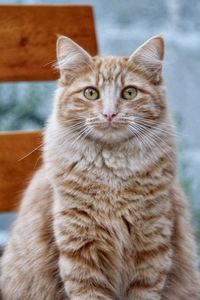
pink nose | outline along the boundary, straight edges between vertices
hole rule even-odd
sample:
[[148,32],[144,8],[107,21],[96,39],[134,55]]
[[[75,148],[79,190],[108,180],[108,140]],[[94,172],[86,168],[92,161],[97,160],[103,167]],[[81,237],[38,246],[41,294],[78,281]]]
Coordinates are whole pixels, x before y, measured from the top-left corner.
[[118,114],[116,113],[112,113],[108,114],[104,113],[103,114],[107,119],[110,123],[111,122],[113,118]]

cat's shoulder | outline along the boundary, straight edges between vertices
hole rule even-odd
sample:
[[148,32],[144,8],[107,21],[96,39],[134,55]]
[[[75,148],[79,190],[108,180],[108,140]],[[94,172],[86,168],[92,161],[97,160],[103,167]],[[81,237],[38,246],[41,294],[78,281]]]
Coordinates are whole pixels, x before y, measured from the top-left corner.
[[43,206],[43,205],[47,207],[52,201],[52,188],[46,175],[45,168],[42,166],[41,168],[37,170],[29,181],[27,187],[24,192],[21,203],[20,208],[22,209],[25,207],[29,206],[31,208],[29,209],[34,209]]

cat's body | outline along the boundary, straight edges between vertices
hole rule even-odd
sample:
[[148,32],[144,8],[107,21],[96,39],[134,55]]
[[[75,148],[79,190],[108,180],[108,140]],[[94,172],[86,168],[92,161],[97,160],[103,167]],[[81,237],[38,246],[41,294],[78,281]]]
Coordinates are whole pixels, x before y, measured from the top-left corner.
[[[75,56],[60,64],[61,72],[60,87],[56,96],[56,104],[45,133],[44,164],[35,176],[25,194],[19,214],[2,260],[1,286],[3,299],[10,300],[125,300],[198,300],[198,273],[196,264],[195,245],[191,231],[187,206],[176,180],[175,163],[175,145],[172,128],[168,119],[158,61],[153,57],[154,51],[161,52],[162,39],[158,37],[151,40],[135,53],[130,61],[126,58],[94,58],[92,64],[88,54],[71,42],[63,40],[62,50],[66,42]],[[127,94],[116,103],[117,93],[125,86],[131,86],[131,82],[139,87],[134,101],[128,101]],[[80,92],[86,86],[97,86],[103,98],[103,104],[98,97],[86,102]],[[142,51],[150,46],[151,52],[151,63],[138,67],[138,62],[144,62],[147,56],[142,56]],[[112,129],[107,127],[94,110],[102,111]],[[78,62],[73,65],[73,59],[85,59],[85,64],[77,71]],[[75,75],[72,80],[67,66],[71,63]],[[93,127],[83,127],[83,121]],[[124,128],[128,121],[130,126],[128,131]],[[133,122],[137,122],[137,127],[133,127]],[[64,80],[71,81],[68,86]],[[135,93],[133,89],[127,93]]]

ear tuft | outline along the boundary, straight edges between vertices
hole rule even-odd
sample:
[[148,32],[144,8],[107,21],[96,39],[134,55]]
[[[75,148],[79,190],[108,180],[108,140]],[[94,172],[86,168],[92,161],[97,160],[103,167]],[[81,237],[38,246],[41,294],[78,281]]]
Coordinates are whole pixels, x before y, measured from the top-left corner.
[[62,76],[62,74],[64,74],[68,73],[72,74],[77,72],[80,68],[81,65],[88,64],[92,61],[91,57],[86,51],[73,41],[71,39],[64,36],[59,36],[57,42],[57,68],[59,68]]
[[131,61],[142,69],[147,72],[152,80],[156,82],[160,81],[163,61],[164,55],[164,41],[161,35],[158,35],[153,37],[148,40],[142,45],[130,56],[129,61]]

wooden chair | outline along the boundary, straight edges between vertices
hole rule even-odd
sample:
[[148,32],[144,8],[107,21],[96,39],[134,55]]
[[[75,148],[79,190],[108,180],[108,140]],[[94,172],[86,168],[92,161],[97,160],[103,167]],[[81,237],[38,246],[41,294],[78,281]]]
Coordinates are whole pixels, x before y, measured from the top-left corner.
[[[54,80],[58,78],[58,74],[53,69],[51,63],[55,61],[55,49],[57,34],[65,35],[73,39],[93,55],[97,55],[97,48],[95,31],[92,8],[90,6],[54,5],[0,5],[0,82],[47,80]],[[34,131],[30,132],[24,131],[0,132],[0,212],[8,212],[16,210],[22,193],[33,173],[41,163],[39,146],[42,144],[42,131]]]

